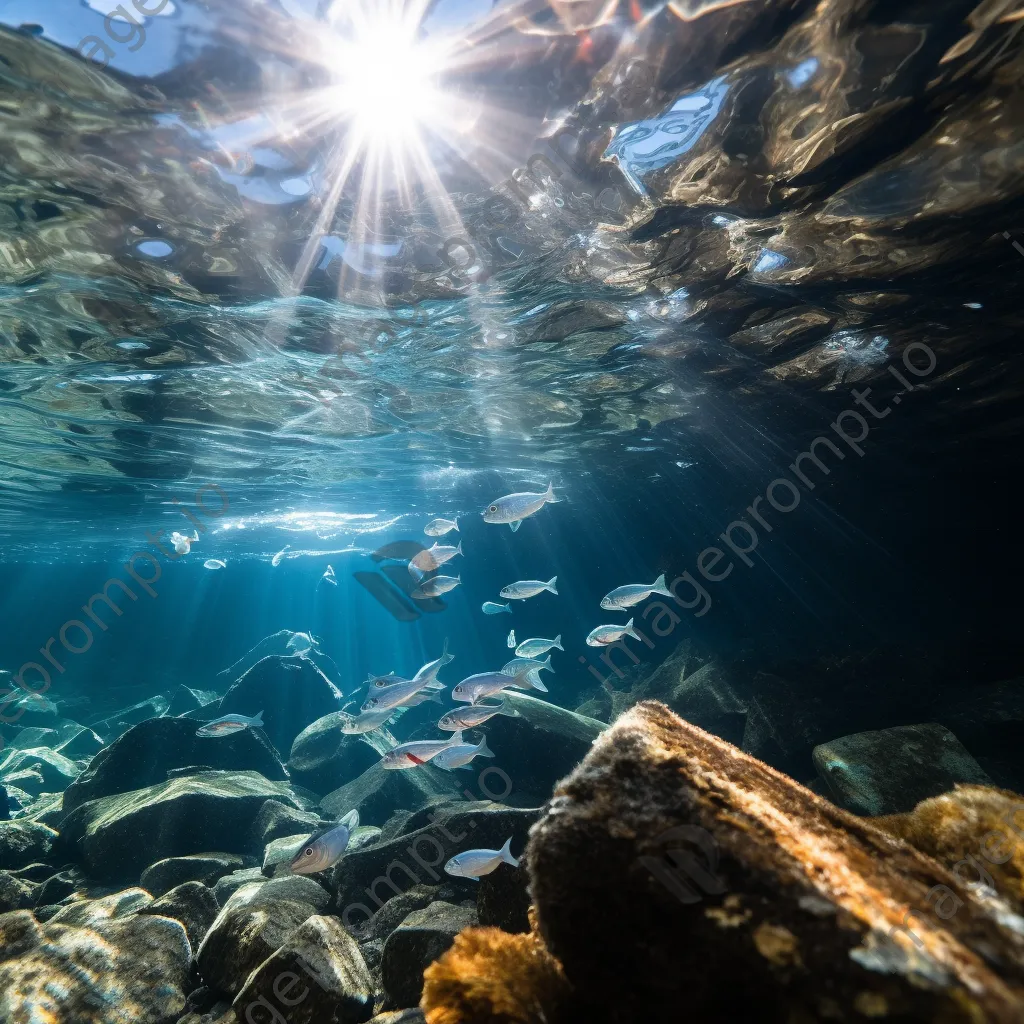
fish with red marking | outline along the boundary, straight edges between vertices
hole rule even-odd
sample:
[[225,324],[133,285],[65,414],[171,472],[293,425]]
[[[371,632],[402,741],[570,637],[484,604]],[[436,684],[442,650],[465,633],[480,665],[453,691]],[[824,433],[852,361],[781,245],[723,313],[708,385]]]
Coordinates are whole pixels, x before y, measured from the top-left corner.
[[401,770],[419,767],[427,763],[443,750],[462,744],[462,734],[459,730],[450,739],[422,741],[413,741],[400,744],[385,753],[380,763],[384,769]]
[[239,714],[230,714],[204,724],[196,732],[196,737],[215,738],[230,735],[252,727],[263,727],[262,710],[255,717],[249,717]]

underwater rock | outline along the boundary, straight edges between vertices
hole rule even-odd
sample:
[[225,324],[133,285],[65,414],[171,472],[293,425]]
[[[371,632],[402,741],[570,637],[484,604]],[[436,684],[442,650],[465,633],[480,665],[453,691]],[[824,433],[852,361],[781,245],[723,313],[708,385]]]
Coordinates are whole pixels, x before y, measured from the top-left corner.
[[137,886],[92,899],[85,899],[67,904],[49,919],[51,923],[87,927],[91,927],[100,922],[127,917],[140,911],[153,903],[153,898],[149,893]]
[[196,881],[212,887],[220,877],[245,866],[244,858],[236,854],[221,852],[205,852],[162,859],[152,864],[141,873],[139,885],[155,896],[161,896],[170,890],[187,882]]
[[121,920],[100,920],[86,928],[51,922],[39,926],[26,910],[0,916],[0,1018],[12,1021],[46,1020],[58,1024],[123,1024],[124,1020],[153,1024],[173,1020],[184,1006],[190,955],[188,940],[180,923],[166,918],[133,915]]
[[42,778],[42,788],[49,792],[62,792],[80,775],[80,769],[75,762],[46,746],[11,750],[0,764],[0,770],[6,778],[24,769],[35,771]]
[[261,868],[253,867],[235,871],[220,878],[214,887],[214,892],[220,906],[224,907],[234,893],[245,885],[254,884],[262,885],[268,881],[267,877],[263,875]]
[[74,761],[92,758],[104,745],[102,738],[90,728],[73,723],[77,727],[69,731],[54,748],[57,752]]
[[372,1015],[374,992],[372,978],[357,944],[335,918],[314,915],[308,918],[284,939],[282,945],[247,977],[232,1006],[240,1020],[264,1016],[268,1007],[275,1008],[291,1024],[356,1024],[367,1020]]
[[[571,771],[585,755],[595,738],[608,726],[604,722],[589,718],[526,694],[505,691],[504,700],[520,717],[497,715],[483,723],[478,730],[487,736],[488,745],[495,755],[492,765],[507,773],[506,778],[511,779],[512,794],[535,806],[546,799],[555,783]],[[491,789],[506,788],[499,774],[488,784]]]
[[59,740],[59,734],[57,730],[52,728],[28,727],[20,730],[8,744],[9,748],[24,749],[41,746],[55,748]]
[[60,855],[83,862],[93,877],[109,881],[136,879],[146,867],[162,859],[213,850],[245,854],[253,820],[267,798],[299,805],[285,784],[269,781],[256,772],[207,772],[83,803],[65,817],[60,835]]
[[34,862],[46,860],[58,835],[55,830],[39,823],[23,821],[1,821],[0,826],[0,869],[21,868]]
[[530,826],[539,818],[540,809],[514,809],[495,804],[462,809],[455,803],[434,809],[430,824],[416,831],[347,855],[339,862],[335,876],[337,912],[346,928],[360,937],[371,928],[374,915],[392,898],[416,886],[451,885],[454,880],[443,871],[444,864],[455,854],[471,848],[499,849],[510,836],[515,853],[523,849]]
[[[217,701],[220,695],[213,691],[207,691],[195,689],[180,684],[172,693],[165,714],[169,717],[177,717],[195,711]],[[219,717],[215,715],[210,717]]]
[[941,704],[930,717],[950,729],[975,756],[982,767],[1000,785],[1018,791],[1024,790],[1024,770],[1020,766],[1019,752],[1024,748],[1024,678],[985,685],[972,685],[969,697],[958,696]]
[[285,780],[287,776],[277,754],[257,731],[247,729],[225,737],[212,739],[196,737],[197,722],[185,719],[151,718],[130,728],[94,757],[89,767],[65,792],[64,808],[69,811],[90,800],[158,784],[167,780],[169,771],[194,765],[208,765],[211,769],[258,772],[268,780]]
[[1019,914],[1024,915],[1024,796],[986,786],[957,785],[953,791],[924,800],[908,813],[889,815],[872,819],[875,826],[911,844],[949,868],[958,879],[969,888],[978,889],[985,886],[1010,905]]
[[6,786],[0,783],[0,821],[5,821],[10,820],[10,809],[8,793]]
[[415,812],[404,808],[399,808],[391,814],[382,827],[380,840],[384,842],[390,841],[398,836],[416,829],[408,827],[408,823]]
[[373,1017],[367,1024],[425,1024],[425,1018],[421,1010],[413,1008],[396,1011],[387,1011]]
[[433,902],[438,901],[453,903],[457,900],[455,887],[451,885],[430,886],[421,884],[392,897],[378,910],[365,934],[369,937],[367,941],[385,940],[402,922],[412,911],[424,909]]
[[54,905],[79,891],[86,883],[85,876],[78,868],[69,868],[52,874],[43,881],[37,893],[36,906]]
[[342,733],[339,726],[351,716],[340,712],[334,712],[315,721],[302,730],[292,743],[287,768],[295,782],[320,793],[328,793],[359,775],[380,760],[381,755],[361,738]]
[[133,725],[158,717],[166,713],[168,705],[167,699],[160,694],[123,709],[104,719],[92,722],[91,727],[109,743],[121,735]]
[[209,985],[234,996],[242,989],[250,973],[281,947],[292,931],[316,914],[316,908],[311,903],[264,897],[265,885],[251,884],[239,888],[222,908],[206,935],[196,954],[196,961],[200,974]]
[[184,928],[192,950],[196,951],[218,915],[220,908],[212,890],[199,881],[188,881],[171,889],[149,904],[139,909],[140,914],[161,916],[179,921]]
[[495,928],[480,927],[467,929],[456,936],[451,949],[425,970],[421,1004],[429,1024],[532,1024],[541,1019],[547,1024],[563,1024],[582,1019],[569,1014],[570,990],[560,965],[535,933],[511,935]]
[[464,929],[477,924],[476,910],[442,902],[433,902],[423,909],[411,912],[388,937],[384,945],[381,967],[381,981],[384,995],[382,1009],[397,1009],[418,1006],[423,988],[423,971],[451,947],[456,935]]
[[986,784],[991,781],[956,736],[940,725],[927,723],[844,736],[815,747],[812,753],[814,763],[836,804],[857,814],[880,815],[909,811],[921,800],[951,790],[956,783]]
[[414,771],[393,771],[384,769],[379,760],[357,778],[326,795],[320,802],[320,809],[330,818],[339,818],[353,808],[359,808],[361,821],[367,822],[384,823],[396,807],[417,809],[443,798],[456,798],[458,793],[458,782],[455,774],[427,765]]
[[252,832],[253,846],[261,850],[274,840],[304,832],[307,836],[318,829],[321,823],[319,816],[311,812],[299,810],[275,800],[268,800],[261,808],[253,824]]
[[264,713],[264,731],[278,752],[290,751],[294,740],[309,724],[341,708],[342,695],[324,674],[308,659],[270,656],[261,660],[233,683],[219,703],[208,707],[212,718],[232,713],[254,715],[261,709]]
[[[494,926],[508,933],[524,933],[530,930],[529,914],[531,899],[528,888],[528,878],[525,865],[516,870],[504,863],[491,873],[481,876],[476,888],[476,908],[480,926]],[[516,854],[524,852],[522,848],[517,846]]]
[[[595,1022],[674,1018],[682,1005],[693,1020],[756,1019],[767,1022],[843,1015],[845,1007],[917,1021],[1020,1018],[1019,987],[1024,980],[1024,941],[1010,923],[962,889],[943,867],[723,741],[687,723],[657,702],[645,702],[623,715],[598,741],[579,769],[560,784],[543,817],[532,830],[527,856],[539,931],[577,993],[579,1011]],[[997,964],[984,951],[1001,949]]]
[[39,886],[27,880],[15,877],[9,872],[0,870],[0,914],[16,910],[31,908],[35,902],[35,895]]
[[4,775],[5,783],[27,794],[35,801],[44,788],[44,781],[42,775],[36,770],[23,769]]
[[25,808],[19,817],[23,820],[30,820],[39,822],[59,830],[61,824],[65,815],[63,808],[63,794],[43,792]]

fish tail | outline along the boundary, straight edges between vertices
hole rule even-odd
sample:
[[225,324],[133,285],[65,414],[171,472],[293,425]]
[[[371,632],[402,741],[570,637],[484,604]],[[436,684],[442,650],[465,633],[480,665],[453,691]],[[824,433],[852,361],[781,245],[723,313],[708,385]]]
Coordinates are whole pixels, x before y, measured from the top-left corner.
[[510,837],[503,845],[500,852],[502,861],[514,867],[519,867],[519,860],[512,855],[511,848],[512,837]]
[[507,603],[503,606],[502,606],[504,611],[511,614],[511,610],[510,603],[506,602]]
[[262,710],[257,713],[257,715],[251,719],[251,726],[257,726],[261,727],[264,725],[262,716],[263,712]]
[[553,593],[557,595],[558,592],[556,586],[557,576],[550,579],[545,586],[545,590],[546,589]]
[[532,670],[525,676],[532,687],[542,692],[548,692],[548,688],[546,686],[541,680],[539,676],[539,670]]
[[633,624],[635,620],[631,617],[628,621],[624,629],[624,633],[629,635],[638,640],[642,639],[635,630]]
[[458,555],[463,555],[462,547],[461,544],[461,540],[460,540],[458,545],[457,546],[455,554]]
[[430,696],[426,698],[426,701],[429,702],[443,703],[440,696],[440,690],[434,690],[430,692]]
[[442,654],[440,661],[442,666],[447,664],[454,660],[455,656],[449,653],[448,646],[448,637],[445,637]]
[[549,481],[549,483],[544,496],[546,502],[555,503],[559,500],[555,495],[553,488],[553,483]]
[[510,717],[521,717],[518,711],[511,707],[503,697],[501,703],[501,705],[496,713]]
[[462,532],[459,530],[458,521],[458,517],[456,517],[453,521],[453,529],[457,532]]
[[353,809],[340,819],[339,824],[345,825],[350,831],[354,830],[359,824],[359,814],[358,809]]
[[658,593],[664,596],[674,597],[671,591],[667,590],[665,575],[663,572],[652,585],[651,590],[654,593]]
[[496,755],[488,748],[486,736],[478,746],[476,752],[476,756],[492,757]]
[[564,651],[564,647],[562,645],[562,638],[559,633],[554,640],[553,646],[560,650],[560,651]]

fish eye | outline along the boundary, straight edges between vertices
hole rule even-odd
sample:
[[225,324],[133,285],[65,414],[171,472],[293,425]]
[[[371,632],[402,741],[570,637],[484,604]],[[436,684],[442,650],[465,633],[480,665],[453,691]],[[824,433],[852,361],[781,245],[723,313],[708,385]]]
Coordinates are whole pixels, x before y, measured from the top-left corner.
[[496,512],[498,508],[497,505],[492,505],[488,508],[490,512]]
[[312,848],[307,848],[305,851],[305,855],[306,857],[310,857],[314,854]]

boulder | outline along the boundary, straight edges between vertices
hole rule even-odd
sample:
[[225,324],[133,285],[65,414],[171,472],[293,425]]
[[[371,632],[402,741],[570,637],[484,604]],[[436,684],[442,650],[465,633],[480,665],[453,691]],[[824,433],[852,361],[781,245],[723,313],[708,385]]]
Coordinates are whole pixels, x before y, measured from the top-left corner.
[[986,784],[992,782],[971,755],[949,730],[934,722],[843,736],[815,747],[811,755],[819,774],[825,782],[835,803],[857,814],[876,816],[910,811],[919,801],[949,791],[958,783]]
[[318,829],[321,823],[319,816],[310,812],[298,810],[275,800],[268,800],[261,808],[253,824],[252,833],[253,846],[262,849],[274,840],[304,832],[307,836]]
[[65,792],[64,808],[69,811],[88,801],[165,782],[171,770],[203,765],[215,770],[254,771],[271,780],[285,780],[287,776],[278,757],[258,730],[244,730],[226,737],[213,739],[196,737],[197,722],[184,719],[152,718],[131,727],[93,758],[88,768]]
[[25,880],[40,883],[45,881],[55,874],[57,869],[51,865],[41,862],[35,862],[18,869],[12,869],[8,872],[11,876]]
[[59,734],[56,729],[39,727],[26,727],[18,732],[7,746],[18,749],[26,749],[41,746],[52,748],[56,747],[59,740]]
[[238,1020],[261,1018],[272,1007],[290,1024],[354,1024],[367,1020],[372,1015],[374,991],[371,976],[358,945],[335,918],[315,915],[308,918],[284,939],[282,944],[271,956],[252,971],[234,1000],[233,1007]]
[[85,875],[77,868],[69,868],[59,872],[53,873],[42,882],[36,896],[36,906],[52,905],[57,904],[83,889],[86,884]]
[[314,721],[300,732],[292,744],[287,767],[295,782],[320,793],[329,793],[356,777],[380,760],[381,755],[358,736],[350,736],[341,732],[340,725],[352,716],[342,712],[333,712]]
[[[0,771],[5,777],[26,769],[35,771],[41,776],[43,785],[34,795],[44,789],[48,792],[62,792],[77,778],[80,772],[79,766],[73,761],[59,753],[46,747],[33,747],[10,751],[0,763]],[[21,786],[29,792],[28,787]]]
[[19,817],[22,820],[29,820],[38,822],[59,830],[61,824],[65,815],[63,808],[63,794],[42,792],[24,809]]
[[112,881],[138,878],[144,869],[159,860],[211,850],[245,854],[253,821],[267,798],[299,804],[284,783],[271,782],[255,772],[206,772],[83,803],[68,814],[62,825],[60,849],[63,856],[83,862],[93,877]]
[[262,709],[264,713],[264,731],[277,750],[289,752],[295,739],[307,726],[326,715],[341,709],[342,694],[311,661],[302,658],[271,656],[259,661],[233,684],[218,704],[209,706],[210,718],[235,712],[253,716]]
[[0,782],[0,821],[5,821],[10,820],[10,805],[7,787]]
[[396,771],[383,769],[379,760],[357,778],[328,794],[320,802],[321,812],[333,819],[339,819],[352,808],[358,808],[362,822],[383,825],[397,807],[417,809],[444,799],[458,799],[461,773],[447,772],[428,764],[414,771]]
[[[509,933],[524,933],[530,930],[528,914],[531,903],[525,866],[516,869],[504,864],[491,873],[481,876],[476,889],[476,906],[478,919],[481,926],[493,926]],[[524,848],[517,847],[513,843],[513,854],[518,857],[525,852]]]
[[499,848],[511,836],[516,853],[524,848],[529,828],[541,814],[538,809],[515,809],[496,804],[475,804],[468,810],[452,804],[437,808],[430,824],[404,836],[347,854],[339,863],[335,876],[337,911],[347,929],[360,937],[368,936],[375,915],[391,898],[416,886],[462,885],[464,893],[476,897],[475,883],[454,879],[443,872],[444,864],[455,854],[471,848]]
[[124,708],[101,720],[92,722],[91,727],[109,743],[129,729],[133,725],[165,714],[168,706],[168,700],[160,694],[131,706]]
[[86,928],[50,921],[40,926],[26,910],[0,916],[0,1018],[10,1021],[47,1021],[53,1024],[122,1024],[126,1021],[160,1023],[174,1020],[184,1007],[190,959],[189,943],[181,923],[162,917],[133,915],[120,919],[97,920]]
[[104,744],[102,738],[90,728],[73,723],[75,728],[67,730],[66,734],[62,736],[61,741],[55,745],[55,751],[74,761],[90,759],[101,750]]
[[[504,791],[511,784],[511,794],[507,793],[500,799],[536,806],[546,798],[557,781],[569,773],[586,754],[595,738],[607,727],[603,722],[583,716],[525,693],[507,692],[504,700],[520,717],[496,715],[475,730],[485,734],[494,758],[472,763],[479,780],[470,787],[486,796]],[[470,777],[469,772],[459,774]]]
[[731,745],[685,722],[660,703],[644,702],[623,715],[598,741],[579,769],[561,783],[530,836],[527,859],[538,928],[548,950],[560,961],[577,1000],[573,1018],[603,1023],[677,1018],[682,1006],[693,1020],[816,1020],[855,1013],[924,1022],[942,1019],[1009,1021],[1018,1019],[1024,970],[1024,942],[1003,908],[980,898],[932,859],[835,806]]
[[177,717],[200,709],[219,700],[220,695],[213,691],[207,691],[191,688],[180,684],[171,694],[165,714],[169,717]]
[[80,900],[68,904],[50,918],[50,923],[89,927],[108,920],[126,917],[136,913],[153,903],[153,898],[149,893],[137,887],[131,888],[93,899]]
[[10,872],[0,870],[0,915],[11,911],[31,908],[35,902],[35,895],[38,885],[25,879],[14,877]]
[[205,852],[185,856],[168,858],[156,862],[143,871],[140,880],[140,885],[155,896],[161,896],[168,891],[189,881],[197,881],[212,887],[219,878],[245,866],[244,858],[235,854],[220,852]]
[[390,898],[375,914],[371,923],[364,933],[370,941],[384,940],[414,911],[423,909],[435,901],[454,903],[457,899],[455,887],[450,885],[430,886],[421,884]]
[[49,854],[57,835],[55,830],[47,826],[34,822],[17,820],[0,822],[0,869],[21,868],[31,863],[45,860]]
[[42,774],[34,768],[29,769],[25,768],[7,773],[3,776],[5,783],[29,795],[33,802],[43,790],[45,786]]
[[188,881],[170,890],[151,903],[139,909],[138,913],[165,917],[179,921],[185,929],[192,950],[196,951],[219,913],[219,906],[212,890],[199,881]]
[[272,883],[243,885],[234,893],[223,907],[207,933],[196,954],[196,961],[200,974],[208,985],[234,996],[242,989],[249,975],[282,946],[289,935],[317,911],[311,903],[265,897],[262,890]]
[[426,1024],[426,1019],[422,1011],[416,1008],[394,1011],[386,1011],[373,1017],[367,1024]]
[[220,907],[225,906],[233,894],[245,885],[255,884],[263,886],[268,880],[259,867],[254,867],[235,871],[220,878],[214,887],[214,893]]
[[381,967],[381,982],[383,990],[383,1009],[395,1009],[415,1007],[419,1004],[423,986],[423,971],[451,947],[456,935],[463,929],[477,924],[476,910],[442,902],[433,902],[423,909],[411,912],[388,937],[384,945]]

